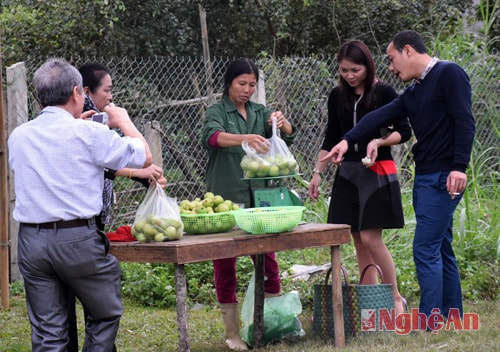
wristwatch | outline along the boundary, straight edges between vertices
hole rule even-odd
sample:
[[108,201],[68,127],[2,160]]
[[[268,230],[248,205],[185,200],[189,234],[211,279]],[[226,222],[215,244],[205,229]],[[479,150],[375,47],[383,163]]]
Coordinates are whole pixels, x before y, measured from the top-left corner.
[[313,172],[320,175],[321,176],[322,176],[322,172],[320,170],[316,169],[314,169]]

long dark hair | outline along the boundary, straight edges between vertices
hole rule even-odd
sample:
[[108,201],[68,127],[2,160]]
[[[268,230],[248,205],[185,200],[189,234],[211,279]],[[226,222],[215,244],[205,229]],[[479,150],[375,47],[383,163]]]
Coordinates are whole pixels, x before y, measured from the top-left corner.
[[238,58],[231,62],[228,67],[224,75],[224,89],[223,94],[228,97],[229,92],[229,88],[236,77],[242,74],[254,74],[257,82],[259,78],[259,72],[254,62],[249,59],[245,58]]
[[[346,42],[341,46],[337,55],[337,63],[340,63],[343,59],[348,60],[356,64],[366,66],[366,74],[363,98],[361,99],[360,104],[367,107],[372,107],[374,100],[373,87],[376,75],[375,65],[373,57],[369,49],[363,41],[353,39]],[[339,90],[343,98],[344,104],[348,109],[352,109],[356,98],[354,88],[349,85],[347,81],[343,79],[341,75],[339,75]]]

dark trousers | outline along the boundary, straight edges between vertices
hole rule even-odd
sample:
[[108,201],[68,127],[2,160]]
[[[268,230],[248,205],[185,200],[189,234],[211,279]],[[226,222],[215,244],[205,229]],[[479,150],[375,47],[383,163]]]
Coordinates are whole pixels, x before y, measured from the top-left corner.
[[452,245],[453,238],[452,225],[454,212],[460,200],[461,195],[452,200],[446,189],[446,180],[449,172],[442,172],[429,174],[417,174],[414,181],[413,196],[413,204],[416,216],[416,227],[413,245],[413,253],[421,294],[419,310],[428,316],[436,309],[447,318],[450,309],[455,308],[463,315],[460,277],[456,260]]
[[19,267],[24,279],[26,294],[26,300],[32,333],[32,351],[67,351],[77,340],[69,340],[74,333],[69,331],[68,326],[72,324],[69,317],[74,313],[74,300],[68,299],[71,288],[82,303],[86,312],[86,335],[83,350],[104,351],[113,351],[120,320],[123,311],[120,290],[120,266],[115,257],[108,254],[109,243],[105,235],[97,230],[95,225],[61,229],[52,228],[48,229],[21,225],[19,232]]

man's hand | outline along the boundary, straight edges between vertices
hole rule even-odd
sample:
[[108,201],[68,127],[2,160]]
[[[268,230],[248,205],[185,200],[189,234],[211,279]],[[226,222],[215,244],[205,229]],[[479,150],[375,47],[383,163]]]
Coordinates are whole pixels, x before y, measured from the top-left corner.
[[97,112],[94,110],[89,110],[84,112],[83,112],[80,117],[80,119],[89,120],[90,120],[90,118]]
[[332,150],[322,158],[319,160],[320,162],[329,161],[335,164],[340,164],[343,160],[343,155],[347,152],[348,148],[348,144],[346,140],[342,140],[342,141],[332,148]]
[[448,176],[446,184],[447,190],[453,200],[456,196],[457,196],[464,192],[466,187],[467,181],[467,177],[465,173],[458,171],[451,171]]

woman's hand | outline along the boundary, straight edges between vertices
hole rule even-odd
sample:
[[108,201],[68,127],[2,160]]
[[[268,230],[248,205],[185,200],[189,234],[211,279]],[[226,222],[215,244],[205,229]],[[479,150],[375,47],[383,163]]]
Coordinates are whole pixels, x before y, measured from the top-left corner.
[[254,134],[249,134],[244,136],[244,140],[248,143],[248,145],[256,151],[256,152],[261,154],[266,153],[269,151],[269,144],[268,140],[264,137],[260,135]]
[[378,139],[373,139],[368,143],[366,151],[366,157],[368,161],[363,162],[363,159],[362,161],[365,166],[368,167],[372,166],[375,162],[378,156],[378,148],[380,145],[380,140]]
[[270,117],[268,121],[268,124],[272,125],[272,119],[276,117],[276,124],[278,129],[282,132],[288,135],[292,133],[292,127],[289,121],[285,118],[284,114],[280,111],[276,111],[276,112],[271,113]]
[[139,178],[148,179],[150,183],[158,183],[163,187],[161,188],[166,188],[167,182],[163,175],[163,170],[158,166],[154,164],[151,164],[151,165],[145,168],[139,169],[134,169],[134,176]]
[[319,189],[321,178],[319,174],[318,173],[314,173],[308,187],[308,191],[309,197],[315,201],[317,200],[320,195],[320,189]]

